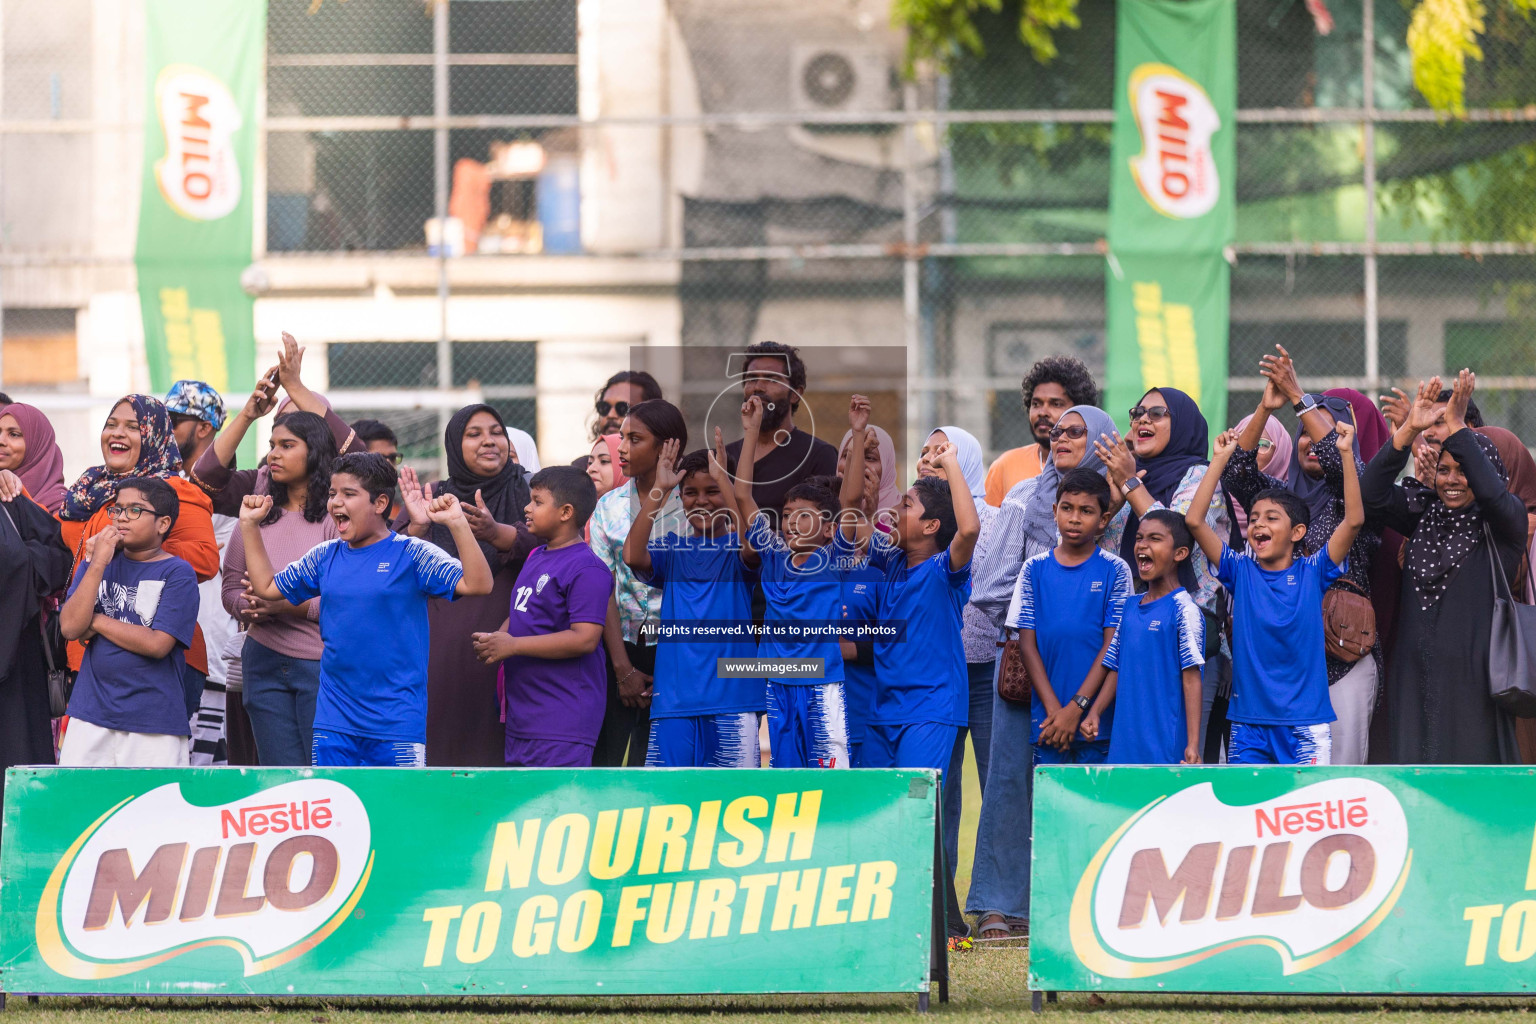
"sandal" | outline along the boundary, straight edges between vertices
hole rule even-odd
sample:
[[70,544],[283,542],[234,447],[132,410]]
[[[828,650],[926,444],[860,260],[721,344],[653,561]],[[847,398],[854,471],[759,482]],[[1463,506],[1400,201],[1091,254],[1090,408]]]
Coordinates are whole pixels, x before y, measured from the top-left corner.
[[1012,932],[1004,915],[996,913],[990,913],[979,922],[978,929],[979,941],[994,942],[1008,939],[1012,937]]

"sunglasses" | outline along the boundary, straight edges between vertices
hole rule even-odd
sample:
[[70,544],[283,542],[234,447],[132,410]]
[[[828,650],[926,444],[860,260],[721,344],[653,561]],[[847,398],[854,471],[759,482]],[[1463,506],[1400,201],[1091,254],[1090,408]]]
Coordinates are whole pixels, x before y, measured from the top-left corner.
[[611,403],[605,400],[598,400],[595,404],[596,412],[601,416],[609,416],[610,410],[620,417],[626,417],[631,407],[627,401],[619,401],[615,403]]
[[1131,423],[1143,418],[1156,422],[1172,416],[1167,406],[1159,406],[1147,407],[1139,404],[1128,411]]
[[392,453],[379,453],[393,465],[399,465],[403,460],[403,455],[397,451]]
[[114,520],[121,519],[127,522],[137,521],[146,511],[158,518],[159,513],[155,509],[137,505],[124,506],[120,505],[112,505],[107,508],[108,517]]
[[1073,440],[1083,439],[1088,433],[1086,426],[1082,425],[1074,425],[1067,427],[1055,426],[1048,433],[1049,442],[1053,443],[1064,437]]

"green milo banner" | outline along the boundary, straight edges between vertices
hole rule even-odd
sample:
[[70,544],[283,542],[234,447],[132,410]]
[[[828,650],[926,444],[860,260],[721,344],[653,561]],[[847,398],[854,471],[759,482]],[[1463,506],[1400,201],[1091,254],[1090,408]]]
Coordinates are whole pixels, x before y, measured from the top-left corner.
[[25,993],[438,995],[880,991],[927,992],[929,983],[937,774],[929,771],[738,770],[108,769],[20,768],[7,772],[0,851],[0,990]]
[[1032,989],[1280,993],[1526,993],[1536,979],[1536,777],[1523,767],[1094,768],[1048,766],[1035,773],[1030,982]]
[[1236,0],[1120,0],[1117,6],[1115,120],[1112,141],[1107,299],[1107,402],[1119,421],[1148,388],[1173,385],[1197,400],[1215,432],[1226,426],[1230,270],[1223,251],[1235,238]]
[[243,291],[239,277],[252,258],[254,158],[258,116],[255,99],[265,48],[265,0],[156,0],[146,5],[147,114],[141,207],[135,259],[152,388],[161,393],[176,379],[203,379],[226,396],[226,404],[236,408],[254,385],[255,361],[251,298]]

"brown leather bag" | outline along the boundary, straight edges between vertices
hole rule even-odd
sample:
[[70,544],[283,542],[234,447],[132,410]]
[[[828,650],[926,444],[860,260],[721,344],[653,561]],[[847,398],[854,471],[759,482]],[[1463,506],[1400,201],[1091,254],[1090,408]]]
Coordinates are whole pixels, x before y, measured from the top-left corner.
[[1347,663],[1354,663],[1369,655],[1375,646],[1377,635],[1376,613],[1370,600],[1355,584],[1341,577],[1325,594],[1322,603],[1326,651],[1329,655]]
[[1032,686],[1022,652],[1022,643],[1016,636],[998,644],[1002,651],[997,681],[997,691],[1000,698],[1008,703],[1027,706],[1032,703]]

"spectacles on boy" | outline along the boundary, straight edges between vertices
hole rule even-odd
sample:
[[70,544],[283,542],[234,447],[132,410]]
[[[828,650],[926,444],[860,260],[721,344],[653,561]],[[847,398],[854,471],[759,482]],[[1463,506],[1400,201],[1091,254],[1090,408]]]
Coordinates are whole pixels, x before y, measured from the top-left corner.
[[1064,437],[1074,441],[1084,438],[1088,432],[1086,426],[1080,424],[1067,427],[1056,426],[1049,431],[1048,438],[1050,443],[1054,443]]
[[1142,405],[1137,405],[1129,410],[1129,416],[1131,423],[1143,418],[1156,422],[1170,417],[1170,410],[1165,406],[1157,406],[1149,407]]
[[145,512],[151,513],[156,518],[159,514],[155,508],[137,505],[130,505],[126,506],[113,504],[107,508],[107,513],[110,519],[116,520],[120,519],[127,522],[137,521]]
[[612,403],[605,400],[598,400],[595,404],[596,412],[601,416],[608,416],[611,410],[620,417],[628,416],[631,406],[627,401],[620,401]]

